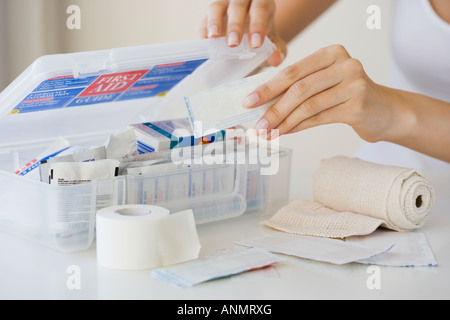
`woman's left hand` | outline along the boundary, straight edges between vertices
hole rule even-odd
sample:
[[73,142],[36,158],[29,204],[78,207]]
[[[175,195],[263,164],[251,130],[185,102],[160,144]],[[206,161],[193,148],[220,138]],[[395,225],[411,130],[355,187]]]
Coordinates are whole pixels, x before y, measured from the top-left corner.
[[390,92],[384,87],[376,84],[366,74],[361,63],[349,55],[345,48],[340,45],[335,45],[321,49],[316,52],[279,72],[275,77],[252,92],[243,102],[244,106],[250,108],[259,106],[281,95],[280,100],[267,110],[265,114],[256,124],[255,129],[278,129],[277,134],[268,137],[272,139],[279,135],[296,132],[316,126],[334,123],[344,123],[350,125],[362,139],[371,142],[383,140],[395,130],[396,117],[398,117],[390,107],[387,96]]

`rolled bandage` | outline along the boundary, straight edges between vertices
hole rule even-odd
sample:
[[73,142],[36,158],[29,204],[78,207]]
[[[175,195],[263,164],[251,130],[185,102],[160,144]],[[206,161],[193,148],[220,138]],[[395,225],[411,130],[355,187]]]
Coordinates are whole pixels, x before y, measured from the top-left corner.
[[341,238],[354,235],[363,235],[371,233],[380,226],[399,231],[413,230],[423,226],[430,214],[435,197],[434,189],[420,173],[413,169],[375,164],[355,158],[339,156],[322,161],[313,178],[313,192],[314,202],[302,200],[294,202],[282,208],[269,220],[262,223],[273,228],[286,232],[307,235]]

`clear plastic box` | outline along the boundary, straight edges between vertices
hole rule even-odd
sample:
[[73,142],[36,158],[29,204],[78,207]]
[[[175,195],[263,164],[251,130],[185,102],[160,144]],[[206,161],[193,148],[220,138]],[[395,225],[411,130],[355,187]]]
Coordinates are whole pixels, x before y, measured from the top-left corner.
[[[164,206],[174,211],[189,208],[193,208],[197,225],[202,225],[271,212],[288,202],[291,151],[282,148],[277,155],[280,163],[277,175],[260,175],[261,165],[241,164],[223,164],[199,166],[179,170],[173,173],[133,176],[121,176],[80,185],[59,187],[18,176],[13,172],[42,151],[59,136],[63,136],[73,145],[103,145],[111,133],[135,123],[176,118],[187,115],[183,99],[187,95],[246,76],[269,57],[274,46],[267,38],[262,48],[252,49],[245,40],[238,48],[228,48],[223,39],[206,39],[90,52],[45,56],[37,60],[0,94],[0,230],[9,232],[63,252],[73,252],[87,249],[92,245],[95,234],[95,214],[98,209],[109,205],[128,204],[154,204]],[[125,72],[147,71],[163,66],[177,67],[191,61],[202,61],[185,76],[175,75],[178,82],[163,94],[155,94],[142,88],[151,88],[147,79],[142,80],[142,86],[133,92],[126,91],[138,84],[131,84],[118,95],[114,92],[106,94],[116,97],[140,93],[131,98],[73,106],[78,96],[72,97],[72,102],[57,98],[75,91],[80,95],[103,76],[121,75]],[[56,101],[53,105],[41,99],[44,95]],[[32,107],[28,109],[23,105],[30,102]],[[72,88],[73,83],[83,88]]]

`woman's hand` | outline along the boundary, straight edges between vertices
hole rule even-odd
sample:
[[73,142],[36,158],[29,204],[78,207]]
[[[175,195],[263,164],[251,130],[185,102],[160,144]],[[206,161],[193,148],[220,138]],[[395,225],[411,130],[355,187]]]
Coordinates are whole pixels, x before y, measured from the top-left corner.
[[275,77],[251,93],[244,101],[244,107],[255,107],[263,104],[281,95],[280,100],[267,110],[265,114],[256,124],[255,129],[279,130],[275,136],[296,132],[319,125],[334,123],[344,123],[353,127],[360,137],[369,142],[373,142],[385,139],[395,134],[392,124],[400,124],[400,117],[406,116],[390,107],[388,97],[391,93],[389,89],[375,84],[366,74],[360,62],[349,55],[345,48],[339,45],[335,45],[324,48],[288,67],[279,72]]
[[276,45],[277,49],[267,61],[270,66],[278,66],[283,61],[286,54],[286,44],[278,35],[275,29],[274,17],[275,13],[275,0],[215,0],[209,5],[206,16],[203,20],[201,27],[201,36],[204,38],[213,38],[226,35],[227,42],[228,46],[233,47],[237,46],[241,43],[244,33],[248,32],[250,47],[257,48],[261,46],[266,36]]

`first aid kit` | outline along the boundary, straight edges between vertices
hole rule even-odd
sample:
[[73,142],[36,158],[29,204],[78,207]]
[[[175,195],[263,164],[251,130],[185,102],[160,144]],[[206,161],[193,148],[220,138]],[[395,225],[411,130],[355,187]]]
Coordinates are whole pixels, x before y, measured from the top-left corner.
[[[271,153],[277,160],[277,174],[262,175],[263,164],[248,162],[165,166],[165,170],[134,169],[138,174],[117,175],[118,165],[114,165],[115,172],[103,178],[87,180],[82,183],[51,183],[29,178],[39,176],[37,168],[53,156],[61,154],[70,148],[100,147],[118,131],[128,128],[133,124],[184,118],[188,117],[184,97],[245,77],[262,64],[273,53],[274,45],[267,38],[259,49],[250,48],[246,36],[242,44],[230,49],[223,38],[194,40],[85,52],[41,56],[0,94],[0,230],[15,234],[62,252],[74,252],[88,249],[93,244],[97,211],[108,206],[143,204],[163,206],[172,212],[191,209],[197,225],[205,225],[258,214],[272,213],[288,202],[291,150],[283,148]],[[59,173],[69,180],[68,166],[55,162],[54,174]],[[76,166],[83,169],[91,166],[87,163]],[[34,174],[27,177],[27,173],[34,170]]]

